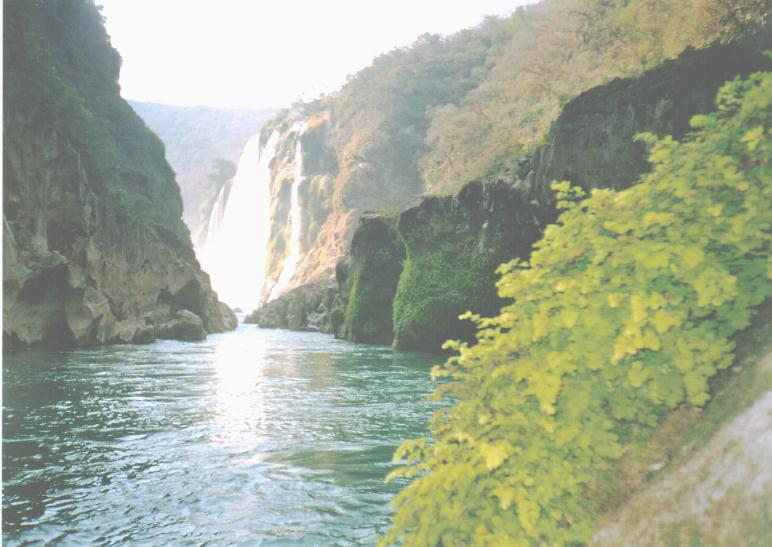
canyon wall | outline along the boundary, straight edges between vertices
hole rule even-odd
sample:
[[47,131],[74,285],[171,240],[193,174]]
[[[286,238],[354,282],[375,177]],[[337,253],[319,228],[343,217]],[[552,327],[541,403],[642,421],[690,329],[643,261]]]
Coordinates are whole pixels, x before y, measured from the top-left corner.
[[[458,315],[468,310],[484,315],[496,312],[501,303],[495,293],[495,266],[516,257],[526,259],[545,226],[557,217],[550,183],[565,179],[588,190],[595,187],[626,188],[648,169],[644,143],[634,141],[636,133],[649,132],[683,138],[691,116],[711,110],[717,89],[726,80],[770,67],[770,61],[761,53],[772,45],[768,31],[740,43],[713,46],[697,51],[690,50],[639,77],[616,80],[588,91],[568,102],[552,126],[545,143],[526,156],[501,159],[484,179],[467,184],[456,196],[412,198],[415,204],[400,213],[385,211],[380,216],[337,205],[352,202],[340,199],[340,188],[326,189],[333,204],[314,221],[319,225],[337,218],[329,232],[337,237],[327,260],[340,255],[342,246],[351,240],[350,252],[339,261],[339,302],[333,306],[336,322],[329,322],[328,332],[356,341],[394,344],[396,348],[437,351],[446,338],[472,339],[473,329],[470,323],[457,320]],[[365,323],[375,325],[367,336],[355,329],[362,324],[362,310],[368,310]],[[392,270],[399,270],[397,289],[393,290]],[[377,198],[359,203],[376,209]],[[329,266],[317,272],[320,277],[330,274]],[[394,292],[393,306],[383,303]],[[386,327],[388,313],[392,313],[390,329]],[[362,217],[356,228],[353,220]],[[330,151],[329,143],[320,150]]]
[[235,317],[217,298],[194,256],[188,232],[181,220],[182,204],[173,173],[165,159],[162,142],[150,131],[119,94],[120,56],[111,46],[95,4],[84,0],[60,0],[38,3],[11,0],[4,3],[4,56],[3,291],[3,338],[5,348],[25,346],[79,346],[121,342],[147,342],[157,337],[194,339],[235,326]]

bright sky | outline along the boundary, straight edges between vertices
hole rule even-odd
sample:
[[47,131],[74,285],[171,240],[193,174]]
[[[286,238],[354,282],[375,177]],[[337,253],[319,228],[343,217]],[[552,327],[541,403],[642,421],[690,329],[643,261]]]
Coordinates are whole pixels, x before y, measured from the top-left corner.
[[347,76],[370,64],[373,58],[396,47],[406,45],[425,32],[447,34],[478,24],[484,15],[508,13],[528,0],[200,0],[96,0],[102,5],[108,31],[123,60],[121,83],[123,97],[130,99],[181,105],[208,105],[238,107],[284,107],[299,98],[309,99],[341,87]]

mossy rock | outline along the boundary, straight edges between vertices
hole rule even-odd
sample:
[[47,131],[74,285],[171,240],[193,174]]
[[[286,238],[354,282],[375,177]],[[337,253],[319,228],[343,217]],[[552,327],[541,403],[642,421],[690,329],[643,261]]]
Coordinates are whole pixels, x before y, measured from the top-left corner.
[[405,245],[406,259],[396,292],[393,310],[394,347],[398,349],[439,352],[444,342],[450,339],[470,342],[474,340],[474,325],[457,317],[468,311],[484,315],[496,314],[503,302],[496,294],[495,271],[498,265],[515,257],[526,258],[540,233],[540,227],[552,213],[549,208],[535,205],[527,201],[520,190],[504,182],[471,182],[455,196],[425,198],[421,204],[402,213],[399,219],[397,229]]
[[422,351],[439,351],[446,340],[455,339],[470,341],[474,340],[474,328],[472,324],[458,319],[459,315],[471,309],[484,313],[492,313],[501,306],[495,290],[495,264],[485,260],[469,248],[459,249],[447,243],[434,250],[410,257],[407,261],[402,275],[394,304],[394,327],[395,333],[394,346],[400,349]]
[[346,280],[348,291],[343,337],[356,342],[380,344],[391,344],[393,336],[392,323],[392,303],[401,271],[404,251],[403,247],[394,227],[394,220],[383,217],[364,217],[352,240],[351,262]]

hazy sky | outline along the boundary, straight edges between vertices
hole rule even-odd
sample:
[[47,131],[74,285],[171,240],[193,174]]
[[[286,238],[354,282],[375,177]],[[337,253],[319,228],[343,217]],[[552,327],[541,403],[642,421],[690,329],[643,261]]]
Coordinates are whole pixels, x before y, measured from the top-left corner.
[[479,23],[485,14],[508,14],[518,5],[530,3],[524,0],[223,0],[97,0],[103,7],[107,28],[113,43],[123,57],[121,84],[124,98],[181,105],[202,104],[237,107],[282,107],[299,98],[312,98],[342,86],[347,76],[368,65],[376,55],[410,43],[423,32],[447,34]]

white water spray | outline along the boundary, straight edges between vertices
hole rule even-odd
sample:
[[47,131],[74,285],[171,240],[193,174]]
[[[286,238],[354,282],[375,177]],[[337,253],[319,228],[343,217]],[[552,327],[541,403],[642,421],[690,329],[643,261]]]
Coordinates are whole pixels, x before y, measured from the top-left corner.
[[297,123],[293,128],[297,133],[297,139],[295,148],[293,184],[291,190],[290,217],[290,228],[289,249],[279,278],[270,293],[268,300],[272,300],[282,294],[289,284],[296,270],[300,258],[302,213],[299,192],[300,186],[304,180],[301,137],[305,131],[306,123]]
[[202,268],[209,273],[213,287],[222,301],[232,307],[238,307],[247,312],[257,308],[261,301],[261,293],[265,278],[267,248],[270,231],[270,184],[271,178],[270,163],[275,154],[279,136],[278,132],[273,132],[264,148],[260,149],[260,134],[255,134],[247,143],[241,156],[231,190],[225,199],[225,188],[221,190],[210,217],[206,241],[200,255]]

